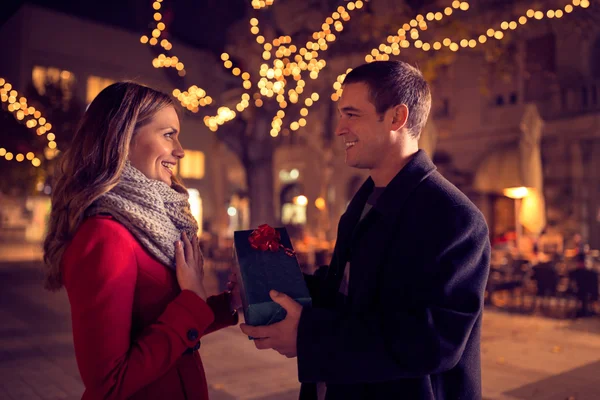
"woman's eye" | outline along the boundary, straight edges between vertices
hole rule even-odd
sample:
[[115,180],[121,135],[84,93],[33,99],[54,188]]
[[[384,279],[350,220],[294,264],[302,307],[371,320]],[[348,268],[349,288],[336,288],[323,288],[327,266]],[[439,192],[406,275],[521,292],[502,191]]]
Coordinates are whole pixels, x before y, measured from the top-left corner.
[[168,138],[171,138],[173,134],[174,133],[166,133],[164,136]]

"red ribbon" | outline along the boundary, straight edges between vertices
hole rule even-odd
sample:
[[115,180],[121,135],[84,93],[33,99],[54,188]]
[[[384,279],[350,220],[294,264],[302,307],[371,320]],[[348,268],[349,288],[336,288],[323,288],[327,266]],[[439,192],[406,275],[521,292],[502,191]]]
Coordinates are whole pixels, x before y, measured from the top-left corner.
[[272,252],[277,252],[279,249],[283,249],[288,256],[295,256],[295,252],[291,249],[284,247],[280,242],[281,238],[279,232],[274,228],[266,224],[261,225],[250,234],[249,241],[252,248],[262,251],[270,250]]

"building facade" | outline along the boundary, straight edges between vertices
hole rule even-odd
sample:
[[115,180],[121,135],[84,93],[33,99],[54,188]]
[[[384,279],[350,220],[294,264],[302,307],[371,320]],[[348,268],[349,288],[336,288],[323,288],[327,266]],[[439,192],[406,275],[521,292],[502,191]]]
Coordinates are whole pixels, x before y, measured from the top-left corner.
[[[499,187],[483,188],[475,182],[496,180],[490,173],[519,180],[517,163],[523,163],[520,150],[532,125],[540,128],[539,149],[542,179],[540,190],[546,203],[542,211],[546,226],[559,231],[566,237],[580,232],[593,248],[600,248],[600,133],[599,83],[600,79],[600,31],[595,27],[572,29],[563,21],[547,19],[519,31],[506,52],[503,69],[488,61],[480,51],[461,48],[452,64],[439,69],[433,81],[433,105],[426,135],[435,143],[433,157],[440,171],[473,199],[486,215],[493,237],[516,228],[514,200],[505,196]],[[49,75],[70,81],[75,95],[87,104],[106,85],[116,80],[133,79],[170,93],[178,85],[161,69],[153,68],[151,61],[155,56],[150,47],[141,45],[139,35],[28,5],[22,7],[0,30],[0,40],[4,62],[0,64],[0,74],[20,89]],[[336,105],[323,102],[310,115],[307,126],[295,133],[274,153],[273,200],[277,216],[284,224],[300,226],[308,235],[333,240],[337,221],[369,172],[351,169],[344,164],[344,147],[341,139],[335,137]],[[181,142],[188,153],[178,170],[190,188],[196,189],[201,207],[201,218],[213,232],[227,236],[237,229],[248,229],[250,223],[245,171],[240,162],[204,124],[201,116],[183,113]],[[197,84],[211,93],[223,93],[231,76],[224,70],[215,56],[174,42],[179,57],[186,60],[185,85]],[[327,61],[332,72],[364,63],[364,54],[350,54]],[[321,78],[334,83],[336,75]]]
[[[86,107],[103,88],[116,81],[132,80],[171,94],[180,81],[174,81],[164,68],[153,68],[152,61],[157,55],[150,46],[142,45],[138,34],[26,4],[21,7],[0,29],[0,47],[2,51],[2,61],[0,65],[0,76],[12,84],[13,88],[22,94],[31,83],[39,91],[43,91],[45,82],[49,81],[64,87]],[[215,134],[206,127],[200,116],[182,111],[180,140],[187,154],[178,167],[178,173],[191,191],[191,200],[196,216],[208,225],[224,231],[228,228],[227,205],[230,199],[226,196],[231,192],[227,171],[228,165],[239,169],[239,164],[218,141]],[[181,60],[186,60],[186,73],[180,90],[200,82],[208,93],[220,93],[228,78],[218,64],[215,55],[174,42],[174,46]],[[61,147],[60,132],[56,132],[56,140],[59,151]]]

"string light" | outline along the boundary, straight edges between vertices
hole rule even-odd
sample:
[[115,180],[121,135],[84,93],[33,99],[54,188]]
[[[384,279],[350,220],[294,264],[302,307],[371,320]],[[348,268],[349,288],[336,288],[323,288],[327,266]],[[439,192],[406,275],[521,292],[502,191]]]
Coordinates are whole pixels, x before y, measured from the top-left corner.
[[252,7],[257,10],[268,7],[274,3],[274,0],[252,0],[251,3]]
[[[319,53],[327,50],[330,44],[336,40],[336,33],[344,30],[344,23],[350,20],[350,11],[362,9],[364,5],[363,0],[357,0],[338,7],[323,23],[320,31],[314,33],[311,40],[301,47],[294,45],[290,36],[281,36],[269,41],[261,34],[258,18],[249,19],[250,31],[255,37],[256,41],[262,48],[262,56],[265,61],[260,67],[258,80],[254,85],[250,78],[250,74],[235,66],[228,53],[220,54],[223,65],[235,76],[241,78],[244,91],[239,102],[234,106],[235,110],[224,106],[218,108],[216,115],[206,116],[203,122],[212,131],[217,131],[220,126],[233,119],[252,104],[256,107],[262,107],[264,103],[263,98],[276,98],[279,109],[272,122],[272,136],[278,136],[283,124],[284,109],[290,104],[296,104],[303,101],[302,97],[306,83],[302,74],[307,74],[309,79],[318,79],[320,71],[327,65],[326,61],[319,58]],[[205,90],[197,86],[192,86],[186,90],[174,89],[173,94],[185,108],[192,112],[198,112],[200,108],[213,103]],[[173,67],[184,70],[183,62],[175,56],[161,54],[152,61],[154,68]],[[166,27],[159,15],[155,14],[156,27],[152,31],[150,37],[145,35],[140,38],[140,43],[152,45],[152,39],[159,40]],[[255,1],[251,2],[255,9],[261,9],[273,4],[273,0]],[[253,86],[257,89],[253,103],[250,102],[249,92]],[[307,124],[304,116],[296,122],[299,128]],[[161,8],[160,2],[154,2],[153,7],[157,14]],[[314,102],[311,98],[305,99]]]
[[[505,37],[505,33],[502,31],[515,30],[521,25],[525,25],[529,19],[540,20],[544,18],[562,18],[567,10],[572,10],[572,5],[568,4],[562,9],[553,9],[545,11],[529,9],[525,15],[520,16],[512,21],[505,21],[501,22],[498,29],[490,28],[486,30],[487,36],[488,36],[497,40],[501,40]],[[471,38],[464,38],[460,40],[445,42],[442,44],[446,47],[450,48],[451,51],[457,51],[460,49],[452,44],[459,43],[461,48],[465,48],[468,47],[473,48],[480,44],[486,43],[487,39],[485,35],[482,33],[477,35],[477,39]],[[573,5],[582,7],[583,1],[579,2],[577,0],[573,1]],[[429,43],[425,42],[420,46],[414,46],[423,50]],[[438,46],[436,50],[440,50],[442,46]]]
[[[342,32],[344,23],[350,20],[350,11],[360,9],[365,5],[362,1],[350,2],[345,6],[339,6],[336,11],[326,18],[321,26],[321,30],[313,33],[312,40],[307,41],[305,45],[299,48],[293,44],[290,36],[280,36],[268,42],[260,32],[260,21],[256,18],[249,19],[250,33],[254,35],[258,44],[262,47],[262,57],[265,62],[260,67],[259,74],[260,78],[256,84],[257,91],[254,103],[254,107],[263,107],[263,97],[270,98],[275,97],[279,106],[279,110],[273,118],[270,132],[272,137],[277,137],[281,131],[285,114],[284,109],[290,104],[296,104],[300,102],[306,83],[302,75],[307,72],[310,79],[318,79],[320,71],[327,65],[326,61],[319,58],[319,53],[327,50],[329,45],[336,40],[336,35],[332,32]],[[222,107],[222,111],[213,116],[206,117],[203,122],[213,131],[217,131],[219,126],[235,117],[235,112],[227,107]],[[304,117],[290,124],[290,129],[294,131],[307,124]],[[233,67],[229,54],[223,53],[220,58],[228,70]],[[244,89],[248,90],[253,86],[249,79],[249,74],[245,77],[241,73]],[[242,112],[250,103],[243,99],[236,106],[237,112]],[[240,76],[240,70],[231,69],[232,75]],[[262,4],[257,1],[252,4],[257,8],[263,8]],[[312,102],[316,101],[308,97],[307,101]],[[294,82],[296,87],[288,87]],[[318,98],[318,94],[312,94]],[[264,6],[270,5],[265,2]]]
[[[50,132],[52,125],[42,115],[40,111],[31,106],[28,106],[26,98],[19,95],[12,85],[3,78],[0,78],[0,101],[3,103],[8,103],[7,110],[14,115],[16,119],[30,129],[35,129],[38,136],[45,135],[48,141],[48,156],[45,158],[50,158],[57,154],[58,151],[54,133]],[[10,161],[14,159],[17,162],[22,162],[26,159],[31,162],[34,167],[39,167],[41,163],[40,159],[34,153],[30,152],[25,155],[21,153],[14,154],[0,147],[0,157],[4,157],[5,160]]]
[[177,71],[184,71],[184,63],[180,62],[177,56],[168,57],[164,54],[160,54],[159,56],[153,59],[152,63],[155,68],[169,68],[169,67],[177,69]]
[[414,46],[424,51],[437,50],[442,48],[441,43],[437,42],[433,43],[429,43],[419,40],[420,36],[419,31],[426,31],[429,27],[426,21],[441,21],[446,16],[451,16],[454,12],[454,8],[463,11],[467,11],[470,7],[468,2],[456,0],[452,2],[452,7],[446,7],[443,14],[441,11],[427,13],[424,17],[421,13],[413,19],[406,23],[397,31],[396,35],[389,35],[384,43],[382,43],[377,47],[372,49],[370,53],[365,56],[365,61],[369,63],[375,61],[387,61],[393,56],[398,56],[401,52],[401,48],[406,48],[410,47],[410,39],[415,40]]
[[[530,9],[525,14],[512,21],[504,21],[499,25],[499,29],[490,28],[486,30],[485,34],[481,33],[474,38],[465,38],[454,40],[446,37],[443,41],[425,42],[419,39],[419,30],[423,31],[428,29],[425,19],[429,21],[438,21],[453,14],[455,9],[463,11],[467,11],[470,7],[467,1],[454,0],[451,7],[446,7],[443,12],[427,13],[425,17],[419,15],[407,23],[403,24],[396,35],[387,36],[387,43],[383,43],[365,56],[365,61],[369,63],[374,61],[389,60],[391,55],[396,56],[400,55],[402,48],[409,48],[411,38],[414,42],[412,46],[422,51],[439,51],[446,47],[455,53],[462,48],[474,48],[480,44],[485,44],[490,39],[502,40],[505,36],[503,31],[514,30],[527,23],[529,19],[540,20],[544,18],[561,18],[566,14],[570,13],[578,6],[584,8],[589,7],[589,0],[573,0],[571,4],[566,4],[563,9],[549,10],[545,13],[543,11]],[[333,101],[338,101],[342,93],[342,83],[349,70],[344,74],[339,75],[333,85],[334,93],[330,96]]]
[[[356,0],[339,7],[321,23],[321,30],[314,32],[311,38],[302,46],[295,46],[290,36],[280,36],[269,41],[261,32],[259,19],[254,17],[249,20],[249,29],[260,47],[263,60],[254,83],[250,79],[250,74],[235,66],[228,53],[221,54],[224,67],[237,77],[241,77],[243,92],[233,110],[225,106],[218,107],[216,115],[204,117],[204,122],[210,130],[216,132],[220,126],[233,119],[250,106],[263,107],[265,98],[276,98],[279,108],[271,123],[271,136],[276,137],[282,132],[294,131],[305,126],[309,103],[317,101],[309,97],[303,98],[304,88],[306,84],[303,73],[313,80],[319,79],[320,72],[328,63],[319,57],[337,39],[337,35],[344,30],[344,24],[351,19],[351,12],[362,9],[364,5],[363,0]],[[524,15],[512,21],[505,21],[500,24],[499,29],[489,28],[485,33],[456,40],[448,38],[432,42],[424,41],[420,34],[429,29],[429,24],[440,21],[460,11],[465,12],[471,8],[468,1],[453,0],[451,5],[439,11],[420,14],[401,26],[395,34],[388,36],[386,41],[370,51],[365,57],[366,62],[386,60],[399,55],[403,49],[413,47],[422,51],[439,51],[445,48],[455,52],[463,48],[474,48],[493,39],[502,40],[505,31],[517,29],[531,19],[559,18],[573,11],[574,6],[589,8],[589,0],[574,0],[562,9],[545,12],[530,10]],[[202,107],[212,104],[212,99],[203,88],[193,85],[186,90],[174,89],[173,94],[185,108],[195,113]],[[159,43],[167,51],[172,50],[172,44],[161,37],[167,28],[160,13],[162,0],[153,2],[155,24],[150,34],[140,37],[140,43],[154,46]],[[182,61],[175,56],[161,54],[151,62],[157,68],[176,68],[181,75],[185,75],[185,67]],[[282,129],[285,110],[289,104],[303,104],[307,106],[301,109],[301,118],[289,124],[289,128]],[[336,102],[342,94],[342,83],[349,70],[338,76],[333,85],[334,92],[330,98]],[[260,10],[272,5],[275,0],[251,0],[253,9]],[[249,92],[254,86],[255,90],[251,101]]]
[[[166,38],[161,38],[167,27],[164,21],[162,20],[163,16],[160,11],[162,7],[162,0],[157,0],[152,3],[152,7],[154,11],[153,18],[154,20],[152,29],[149,35],[144,35],[140,37],[140,43],[155,46],[160,45],[166,51],[171,51],[174,45]],[[177,71],[178,75],[182,77],[187,74],[184,63],[176,56],[169,56],[165,54],[161,54],[152,60],[153,67],[158,68],[173,68]],[[183,91],[176,89],[181,93],[188,93],[180,99],[182,106],[193,112],[197,112],[200,107],[208,105],[212,102],[204,99],[206,91],[202,90],[204,96],[197,96],[188,89]]]

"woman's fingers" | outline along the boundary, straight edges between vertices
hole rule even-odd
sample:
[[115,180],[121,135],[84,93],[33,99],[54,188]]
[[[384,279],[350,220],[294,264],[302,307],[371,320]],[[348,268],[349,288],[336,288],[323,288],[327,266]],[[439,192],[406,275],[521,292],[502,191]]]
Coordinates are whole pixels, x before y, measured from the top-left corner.
[[199,243],[197,235],[193,235],[192,240],[192,245],[194,257],[194,261],[198,264],[200,260],[200,252]]
[[184,252],[186,261],[190,267],[192,263],[195,263],[192,245],[191,244],[189,239],[186,233],[184,231],[182,234],[182,238],[184,246]]
[[235,272],[231,272],[228,277],[228,280],[233,283],[237,283],[237,274]]
[[187,266],[184,254],[183,246],[181,241],[177,241],[176,243],[175,241],[175,252],[176,268],[182,268]]

